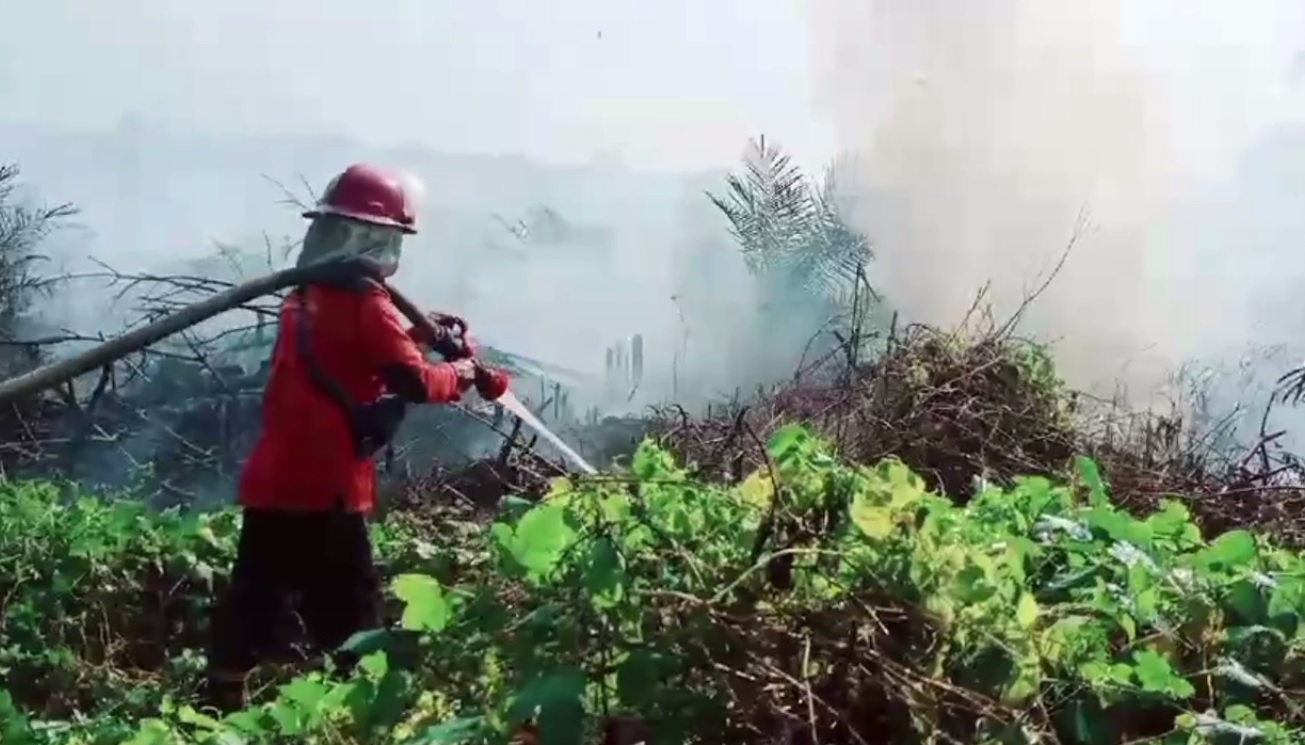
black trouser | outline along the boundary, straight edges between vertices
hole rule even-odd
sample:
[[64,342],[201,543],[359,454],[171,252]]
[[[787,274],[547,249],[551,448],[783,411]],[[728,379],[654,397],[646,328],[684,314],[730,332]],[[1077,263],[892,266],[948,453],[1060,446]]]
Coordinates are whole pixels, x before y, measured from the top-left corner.
[[245,673],[258,664],[274,642],[274,630],[289,597],[299,597],[298,611],[317,653],[331,653],[355,632],[381,626],[380,580],[374,565],[365,516],[341,511],[304,513],[245,508],[238,549],[228,594],[215,610],[209,664],[212,673],[225,677]]

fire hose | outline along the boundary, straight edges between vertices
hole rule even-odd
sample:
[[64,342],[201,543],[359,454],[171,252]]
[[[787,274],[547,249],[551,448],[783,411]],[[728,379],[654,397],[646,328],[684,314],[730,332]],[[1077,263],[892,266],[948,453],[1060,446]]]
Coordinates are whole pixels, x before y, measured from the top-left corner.
[[[297,286],[374,274],[374,263],[367,258],[356,257],[287,269],[253,279],[225,290],[211,297],[184,307],[158,320],[123,334],[83,352],[38,368],[0,383],[0,405],[8,405],[43,391],[59,386],[85,374],[105,367],[124,357],[138,352],[163,339],[258,298]],[[465,356],[464,344],[465,326],[456,330],[436,324],[414,303],[393,287],[385,285],[396,308],[431,340],[434,350],[447,359]],[[499,402],[548,439],[559,445],[561,441],[508,392]],[[588,473],[594,470],[565,445],[560,447]]]
[[[295,286],[342,279],[368,273],[373,264],[366,258],[351,258],[283,270],[236,285],[211,297],[184,307],[165,317],[119,336],[83,352],[38,368],[0,383],[0,405],[12,404],[18,400],[60,385],[137,352],[165,338],[258,298]],[[435,340],[449,335],[437,327],[414,303],[393,288],[386,285],[395,305],[412,323]]]

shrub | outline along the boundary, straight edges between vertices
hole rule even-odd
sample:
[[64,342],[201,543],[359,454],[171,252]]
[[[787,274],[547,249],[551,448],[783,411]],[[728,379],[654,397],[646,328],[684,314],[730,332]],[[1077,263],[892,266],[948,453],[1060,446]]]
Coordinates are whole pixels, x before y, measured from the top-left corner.
[[[403,611],[396,628],[359,634],[349,644],[366,657],[359,673],[341,682],[313,672],[284,684],[273,698],[219,722],[195,711],[182,694],[166,700],[153,717],[132,724],[136,743],[226,742],[441,743],[492,741],[528,731],[544,743],[581,743],[603,726],[634,722],[657,742],[1036,742],[1220,742],[1229,737],[1291,743],[1305,720],[1291,692],[1305,686],[1305,561],[1244,530],[1206,539],[1177,502],[1139,519],[1113,506],[1092,460],[1079,458],[1068,484],[1034,476],[982,489],[965,506],[934,492],[897,459],[858,467],[831,458],[827,446],[801,427],[785,427],[773,435],[766,464],[734,486],[700,484],[659,447],[645,442],[625,476],[558,481],[540,503],[512,501],[494,524],[457,523],[436,536],[389,535],[384,548],[397,572],[390,586]],[[55,737],[1,698],[0,723],[9,743],[77,742],[110,729],[111,703],[95,718],[68,721]],[[89,553],[117,567],[127,546],[194,547],[184,526],[156,544],[151,521],[106,517],[131,538]],[[45,574],[38,595],[55,603],[70,592],[66,569]],[[8,502],[31,501],[31,489],[6,492]],[[49,532],[34,532],[31,540],[68,545]]]

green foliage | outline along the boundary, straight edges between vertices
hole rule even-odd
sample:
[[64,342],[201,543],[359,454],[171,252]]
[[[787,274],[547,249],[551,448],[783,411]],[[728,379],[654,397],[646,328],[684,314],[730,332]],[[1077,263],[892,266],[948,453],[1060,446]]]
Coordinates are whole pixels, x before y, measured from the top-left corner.
[[3,604],[3,624],[0,628],[0,677],[9,691],[48,712],[74,712],[94,701],[113,700],[129,711],[146,702],[147,676],[138,672],[169,667],[180,677],[194,667],[186,652],[200,643],[197,633],[214,583],[226,571],[235,527],[234,514],[182,515],[174,511],[153,515],[140,502],[81,499],[67,504],[56,486],[32,483],[0,483],[0,597]]
[[[1305,663],[1305,560],[1240,530],[1206,540],[1176,501],[1141,520],[1112,507],[1095,464],[1081,458],[1070,486],[1027,477],[1008,489],[988,488],[963,507],[927,490],[922,480],[896,459],[865,467],[841,464],[805,428],[787,427],[774,434],[768,465],[733,487],[698,484],[659,447],[646,442],[632,461],[630,479],[558,480],[545,500],[487,526],[458,525],[435,551],[419,537],[389,530],[379,545],[396,574],[390,586],[403,611],[397,628],[362,633],[349,643],[366,657],[352,679],[335,681],[318,672],[298,677],[249,710],[219,721],[196,711],[183,690],[126,712],[122,692],[103,689],[59,717],[34,712],[26,689],[0,693],[0,731],[5,743],[422,743],[502,742],[528,721],[548,745],[591,742],[603,717],[630,714],[646,720],[659,743],[748,741],[783,709],[824,742],[855,740],[836,720],[861,717],[873,741],[931,742],[943,735],[968,742],[1160,743],[1300,742]],[[3,647],[34,658],[55,639],[66,645],[99,598],[113,598],[132,568],[176,559],[195,568],[227,551],[232,528],[227,517],[148,516],[137,510],[83,500],[53,517],[49,490],[25,487],[6,490],[0,504],[0,560],[9,583]]]

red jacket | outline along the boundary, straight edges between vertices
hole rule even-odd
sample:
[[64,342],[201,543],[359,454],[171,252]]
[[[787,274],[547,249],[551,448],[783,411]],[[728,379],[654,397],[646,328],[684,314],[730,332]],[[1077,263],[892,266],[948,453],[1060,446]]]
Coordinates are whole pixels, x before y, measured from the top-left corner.
[[299,511],[323,511],[342,503],[347,511],[369,513],[375,505],[376,467],[371,457],[359,457],[346,411],[313,384],[309,364],[299,352],[298,338],[301,304],[307,307],[309,350],[318,367],[357,405],[372,402],[386,392],[394,393],[396,372],[408,383],[405,397],[414,402],[446,403],[459,400],[458,374],[449,363],[429,363],[405,326],[404,320],[383,287],[368,282],[362,289],[310,286],[302,296],[295,292],[282,304],[279,331],[264,399],[262,433],[244,468],[239,486],[239,501],[242,506]]

